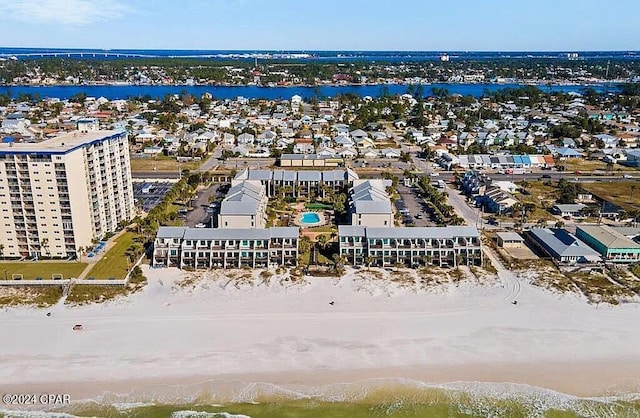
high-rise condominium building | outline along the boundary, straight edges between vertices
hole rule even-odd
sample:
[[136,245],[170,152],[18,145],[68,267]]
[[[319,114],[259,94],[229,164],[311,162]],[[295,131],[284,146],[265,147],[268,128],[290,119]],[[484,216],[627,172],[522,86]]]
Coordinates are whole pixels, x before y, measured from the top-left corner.
[[3,257],[36,259],[44,257],[69,258],[78,256],[80,248],[90,248],[93,240],[103,238],[107,233],[115,231],[120,223],[134,217],[135,212],[127,135],[126,131],[99,131],[94,121],[83,120],[78,123],[78,130],[36,143],[16,143],[9,140],[0,144],[0,247]]

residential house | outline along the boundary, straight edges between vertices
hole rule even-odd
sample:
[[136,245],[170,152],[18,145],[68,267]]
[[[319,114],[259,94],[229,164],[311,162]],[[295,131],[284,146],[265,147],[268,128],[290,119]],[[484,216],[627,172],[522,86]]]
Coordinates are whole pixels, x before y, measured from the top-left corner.
[[255,136],[252,134],[248,133],[244,133],[237,136],[237,144],[240,145],[245,145],[245,146],[249,145],[253,145],[255,140]]
[[583,210],[588,206],[581,203],[576,203],[574,204],[557,204],[552,207],[552,213],[559,215],[563,217],[572,218],[584,218]]

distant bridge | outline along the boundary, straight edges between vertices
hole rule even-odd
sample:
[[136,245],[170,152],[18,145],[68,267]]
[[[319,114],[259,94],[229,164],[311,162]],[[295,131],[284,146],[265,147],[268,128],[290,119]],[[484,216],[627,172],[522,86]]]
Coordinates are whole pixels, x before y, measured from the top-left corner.
[[161,56],[155,55],[134,53],[112,52],[44,52],[42,53],[24,53],[0,54],[0,58],[8,59],[29,58],[60,57],[65,58],[107,58],[111,57],[120,58],[157,58]]

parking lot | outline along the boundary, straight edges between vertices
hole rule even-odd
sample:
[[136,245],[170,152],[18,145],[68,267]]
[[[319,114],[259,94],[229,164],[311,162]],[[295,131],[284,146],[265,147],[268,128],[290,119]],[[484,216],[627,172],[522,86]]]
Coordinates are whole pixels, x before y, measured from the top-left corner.
[[403,223],[408,226],[416,226],[421,227],[432,226],[436,225],[430,219],[429,212],[427,211],[428,207],[421,197],[417,195],[415,188],[409,187],[399,184],[397,188],[400,198],[394,203],[398,211],[403,214]]
[[133,190],[134,198],[138,205],[146,212],[147,212],[159,204],[173,185],[173,183],[167,182],[156,183],[142,182],[133,182]]
[[214,199],[219,202],[224,196],[227,190],[227,188],[218,184],[214,184],[208,188],[198,192],[191,203],[193,209],[184,214],[184,225],[190,227],[204,224],[204,226],[209,227],[216,226],[212,222],[220,207],[214,208],[209,207],[213,203],[209,200]]

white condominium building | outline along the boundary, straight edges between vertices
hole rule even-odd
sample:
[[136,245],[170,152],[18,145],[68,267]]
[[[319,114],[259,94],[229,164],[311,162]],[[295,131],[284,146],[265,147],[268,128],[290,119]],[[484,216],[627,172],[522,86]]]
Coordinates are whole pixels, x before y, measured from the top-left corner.
[[0,144],[0,246],[4,257],[33,259],[42,257],[69,258],[78,256],[80,247],[91,247],[93,239],[101,239],[105,234],[117,230],[120,223],[134,217],[135,212],[127,136],[125,131],[98,131],[97,124],[83,121],[77,125],[82,129],[37,143],[20,143],[8,142]]

